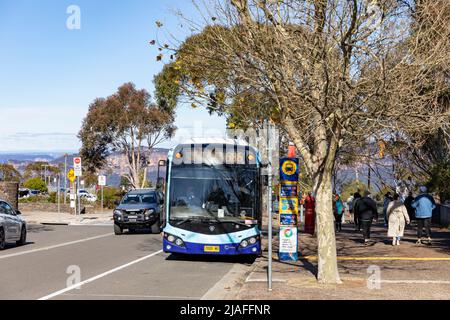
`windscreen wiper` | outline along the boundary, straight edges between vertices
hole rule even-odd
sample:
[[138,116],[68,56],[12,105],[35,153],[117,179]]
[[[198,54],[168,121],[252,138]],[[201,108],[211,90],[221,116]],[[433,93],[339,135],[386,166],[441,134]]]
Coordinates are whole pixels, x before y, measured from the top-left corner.
[[195,220],[201,221],[205,220],[207,220],[202,217],[190,217],[186,218],[180,221],[175,225],[178,226],[179,226],[187,222],[189,222]]

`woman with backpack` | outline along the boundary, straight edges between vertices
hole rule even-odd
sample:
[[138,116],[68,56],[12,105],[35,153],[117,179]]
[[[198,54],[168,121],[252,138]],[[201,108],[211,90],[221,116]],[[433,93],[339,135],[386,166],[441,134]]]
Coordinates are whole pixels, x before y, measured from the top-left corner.
[[393,201],[389,203],[386,211],[388,220],[388,237],[392,237],[392,246],[400,245],[400,240],[402,236],[403,238],[405,228],[405,224],[409,224],[410,220],[407,209],[403,203],[399,200],[399,196],[396,192],[393,197]]

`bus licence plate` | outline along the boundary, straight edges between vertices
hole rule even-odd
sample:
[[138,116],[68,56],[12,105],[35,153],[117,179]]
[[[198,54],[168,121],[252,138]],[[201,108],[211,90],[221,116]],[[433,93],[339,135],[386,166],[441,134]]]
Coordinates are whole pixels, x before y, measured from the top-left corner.
[[220,247],[218,246],[205,246],[204,248],[204,252],[220,252]]

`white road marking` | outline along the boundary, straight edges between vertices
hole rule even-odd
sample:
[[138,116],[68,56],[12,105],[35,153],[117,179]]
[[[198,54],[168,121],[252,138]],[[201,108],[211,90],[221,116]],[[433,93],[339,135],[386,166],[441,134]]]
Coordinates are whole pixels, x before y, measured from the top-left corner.
[[377,282],[391,284],[450,284],[450,281],[442,280],[381,280]]
[[32,249],[32,250],[23,251],[15,253],[5,255],[1,255],[0,258],[1,259],[9,258],[36,252],[45,251],[53,249],[71,245],[84,242],[93,240],[113,235],[113,233],[107,233],[109,234],[105,234],[92,237],[73,241],[59,244],[45,247],[41,248]]
[[152,257],[163,252],[163,250],[159,250],[159,251],[153,253],[135,260],[123,265],[110,270],[96,276],[92,277],[88,279],[65,288],[38,299],[39,300],[48,300],[64,293],[80,287],[84,285],[99,279],[113,273],[123,269],[140,262]]
[[79,296],[82,297],[94,297],[99,298],[103,297],[108,298],[115,298],[113,297],[121,298],[125,298],[140,299],[144,298],[151,299],[170,299],[191,300],[198,300],[202,299],[199,297],[195,297],[175,296],[170,296],[148,295],[136,295],[114,294],[74,294],[68,293],[70,294],[63,294],[60,296],[75,297]]

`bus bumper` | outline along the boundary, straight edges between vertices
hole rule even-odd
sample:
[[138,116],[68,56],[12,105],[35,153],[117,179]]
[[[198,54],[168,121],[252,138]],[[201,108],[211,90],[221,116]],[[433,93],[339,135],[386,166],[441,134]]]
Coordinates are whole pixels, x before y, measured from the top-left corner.
[[184,247],[180,247],[175,244],[163,239],[163,251],[167,253],[179,253],[197,255],[260,255],[261,249],[260,241],[258,241],[254,244],[248,246],[244,248],[239,246],[239,244],[205,244],[192,243],[184,242]]

